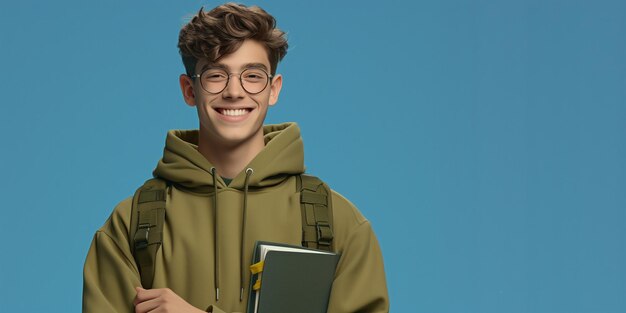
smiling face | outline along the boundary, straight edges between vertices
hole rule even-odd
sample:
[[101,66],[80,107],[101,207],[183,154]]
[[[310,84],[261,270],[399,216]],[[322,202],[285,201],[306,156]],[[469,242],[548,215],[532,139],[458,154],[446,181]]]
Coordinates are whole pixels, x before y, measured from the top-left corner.
[[256,94],[250,94],[243,89],[238,75],[245,70],[261,68],[270,73],[270,64],[265,46],[254,40],[245,40],[236,51],[219,59],[214,63],[209,64],[208,60],[200,60],[196,65],[196,73],[201,74],[207,69],[218,68],[230,73],[230,80],[224,90],[216,94],[212,94],[203,89],[199,78],[193,79],[186,75],[181,75],[180,80],[181,88],[185,101],[188,105],[196,107],[199,119],[201,140],[206,140],[209,144],[224,147],[232,147],[249,144],[254,145],[264,145],[262,128],[268,108],[277,102],[282,83],[282,75],[277,75],[271,79],[263,91]]

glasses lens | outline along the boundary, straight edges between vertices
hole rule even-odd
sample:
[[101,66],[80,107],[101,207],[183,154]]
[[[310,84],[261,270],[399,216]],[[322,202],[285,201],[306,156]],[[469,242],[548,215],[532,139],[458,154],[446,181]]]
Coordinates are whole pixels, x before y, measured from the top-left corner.
[[201,77],[201,82],[202,86],[207,92],[212,93],[218,93],[225,89],[229,78],[228,73],[222,70],[216,69],[209,69],[202,73]]
[[242,86],[248,93],[252,94],[256,94],[262,92],[266,87],[268,83],[268,74],[264,71],[260,69],[256,69],[248,69],[244,70],[241,74],[241,80]]

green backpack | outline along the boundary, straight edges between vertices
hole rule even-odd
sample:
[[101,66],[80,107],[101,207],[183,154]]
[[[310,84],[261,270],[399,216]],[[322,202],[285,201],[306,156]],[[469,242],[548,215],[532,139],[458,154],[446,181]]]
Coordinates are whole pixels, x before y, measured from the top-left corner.
[[[155,269],[154,267],[156,254],[162,243],[162,232],[165,219],[166,195],[168,185],[166,181],[158,178],[148,179],[134,194],[132,205],[129,244],[140,273],[143,288],[152,288]],[[302,237],[302,246],[322,250],[333,251],[332,211],[331,194],[330,188],[317,177],[302,174],[297,176],[297,191],[301,193]]]

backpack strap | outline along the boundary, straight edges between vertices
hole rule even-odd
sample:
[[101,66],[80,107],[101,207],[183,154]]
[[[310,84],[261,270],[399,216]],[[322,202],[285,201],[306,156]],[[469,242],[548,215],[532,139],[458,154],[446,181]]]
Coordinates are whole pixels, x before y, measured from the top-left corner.
[[154,275],[156,254],[162,243],[162,233],[165,216],[167,183],[163,180],[157,178],[153,178],[146,181],[134,194],[132,205],[130,230],[129,235],[130,247],[139,270],[142,286],[147,289],[152,288]]
[[301,194],[300,198],[302,218],[302,246],[305,247],[329,251],[333,251],[332,208],[330,188],[317,177],[303,174],[297,176],[297,189]]

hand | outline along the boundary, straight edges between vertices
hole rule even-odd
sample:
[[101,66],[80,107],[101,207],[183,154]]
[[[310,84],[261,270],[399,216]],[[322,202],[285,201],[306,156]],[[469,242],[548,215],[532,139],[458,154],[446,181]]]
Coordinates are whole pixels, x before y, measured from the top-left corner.
[[135,313],[148,313],[146,312],[155,313],[185,313],[183,312],[196,313],[205,312],[194,307],[178,296],[178,295],[168,288],[154,289],[144,289],[140,287],[135,287],[137,294],[133,303],[135,307]]

